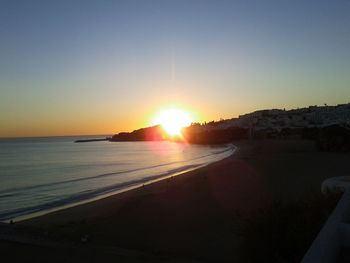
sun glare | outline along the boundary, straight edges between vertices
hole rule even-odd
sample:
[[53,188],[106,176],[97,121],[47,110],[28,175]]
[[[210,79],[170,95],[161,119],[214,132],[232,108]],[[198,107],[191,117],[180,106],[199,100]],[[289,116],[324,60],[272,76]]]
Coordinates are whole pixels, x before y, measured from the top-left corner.
[[173,136],[180,136],[182,128],[189,126],[191,124],[192,120],[191,116],[186,112],[182,110],[178,109],[169,109],[159,113],[155,118],[153,122],[154,125],[158,125],[157,124],[161,125],[168,135]]

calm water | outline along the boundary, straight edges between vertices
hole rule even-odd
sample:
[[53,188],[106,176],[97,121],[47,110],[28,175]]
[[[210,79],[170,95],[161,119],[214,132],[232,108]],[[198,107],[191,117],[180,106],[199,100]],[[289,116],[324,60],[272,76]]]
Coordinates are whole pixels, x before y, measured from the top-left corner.
[[73,143],[73,141],[83,137],[51,137],[49,138],[34,138],[0,139],[0,220],[6,220],[37,212],[68,205],[102,196],[134,186],[141,185],[150,181],[192,169],[229,156],[234,151],[233,146],[212,147],[169,142],[104,142]]

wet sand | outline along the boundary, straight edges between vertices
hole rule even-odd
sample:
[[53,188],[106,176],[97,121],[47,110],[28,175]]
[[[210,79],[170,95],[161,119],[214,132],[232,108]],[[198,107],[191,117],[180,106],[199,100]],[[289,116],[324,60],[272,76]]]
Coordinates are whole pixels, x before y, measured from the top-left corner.
[[[1,247],[6,248],[3,252],[9,256],[14,249],[25,252],[17,257],[35,257],[41,251],[40,257],[46,260],[45,255],[56,255],[56,261],[82,261],[95,262],[99,259],[117,259],[121,262],[167,261],[172,262],[209,262],[237,262],[245,256],[240,254],[240,221],[238,215],[248,216],[263,207],[267,206],[274,201],[290,201],[297,200],[310,193],[319,193],[321,183],[326,177],[348,175],[348,166],[349,154],[316,152],[312,141],[244,141],[235,143],[239,148],[235,154],[225,159],[194,171],[90,203],[67,209],[15,224],[16,228],[27,230],[37,233],[44,233],[46,238],[68,246],[59,248],[46,248],[39,245],[31,249],[26,246],[5,242]],[[63,254],[68,254],[63,259]]]

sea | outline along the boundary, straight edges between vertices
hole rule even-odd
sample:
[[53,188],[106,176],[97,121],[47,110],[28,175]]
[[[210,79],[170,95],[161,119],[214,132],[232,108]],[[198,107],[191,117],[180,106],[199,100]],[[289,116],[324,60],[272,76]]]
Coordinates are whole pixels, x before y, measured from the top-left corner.
[[0,139],[0,221],[6,222],[25,219],[68,207],[98,199],[117,193],[142,186],[156,181],[183,173],[222,159],[231,155],[236,148],[232,145],[211,146],[205,145],[197,145],[175,142],[162,141],[152,142],[118,142],[100,141],[81,143],[73,143],[79,139],[95,139],[97,136],[80,136],[76,137],[15,138]]

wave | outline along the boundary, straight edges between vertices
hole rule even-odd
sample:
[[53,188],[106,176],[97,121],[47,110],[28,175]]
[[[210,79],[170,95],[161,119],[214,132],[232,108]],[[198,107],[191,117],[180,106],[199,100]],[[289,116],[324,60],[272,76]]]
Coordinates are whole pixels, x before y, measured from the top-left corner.
[[204,165],[203,163],[199,163],[201,164],[183,166],[179,168],[176,168],[160,174],[148,177],[117,184],[110,185],[106,187],[88,191],[84,191],[70,196],[56,201],[45,203],[40,205],[23,208],[16,209],[11,211],[0,214],[0,221],[4,221],[8,220],[25,215],[42,211],[58,207],[63,207],[69,204],[76,203],[86,200],[90,200],[95,198],[99,196],[104,196],[109,193],[139,185],[140,186],[145,183],[151,182],[156,180],[162,178],[180,173],[194,169]]
[[[11,219],[19,218],[33,214],[49,211],[53,209],[59,209],[94,200],[135,187],[137,187],[181,173],[201,167],[218,159],[213,158],[209,162],[208,160],[198,161],[199,160],[208,157],[222,154],[228,152],[233,153],[236,147],[232,145],[221,151],[214,151],[209,154],[202,155],[197,157],[181,161],[172,162],[156,165],[126,170],[100,174],[84,178],[80,178],[31,186],[8,189],[0,191],[0,198],[4,198],[4,202],[8,198],[22,198],[23,200],[27,198],[28,192],[34,190],[34,192],[38,193],[52,190],[52,187],[56,188],[65,184],[69,184],[77,182],[86,181],[101,178],[141,171],[145,171],[160,167],[165,167],[171,165],[183,163],[185,165],[169,170],[160,172],[157,174],[151,171],[148,173],[154,175],[147,175],[140,178],[125,182],[112,184],[95,189],[91,189],[77,192],[68,196],[57,196],[60,200],[52,200],[36,205],[34,205],[12,209],[9,208],[4,210],[0,213],[0,221],[7,221]],[[197,160],[198,163],[194,164],[185,164]]]
[[138,168],[132,169],[113,172],[100,174],[87,177],[61,181],[35,185],[31,186],[11,188],[4,190],[0,191],[0,198],[7,196],[13,195],[17,192],[31,190],[39,189],[44,187],[57,186],[65,184],[91,180],[105,177],[109,177],[122,174],[126,174],[141,171],[145,171],[151,169],[167,166],[175,164],[186,163],[192,161],[201,159],[207,157],[224,153],[233,150],[232,146],[227,148],[221,151],[216,152],[212,152],[211,154],[204,155],[183,161],[172,162],[156,165]]

